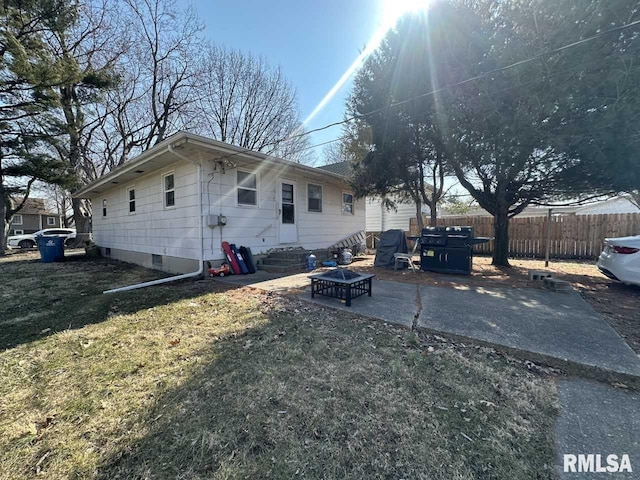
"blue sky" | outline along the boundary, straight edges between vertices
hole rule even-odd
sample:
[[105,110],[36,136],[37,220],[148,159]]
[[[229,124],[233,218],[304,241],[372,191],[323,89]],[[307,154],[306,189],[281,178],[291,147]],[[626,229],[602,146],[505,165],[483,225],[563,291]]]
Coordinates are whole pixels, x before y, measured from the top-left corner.
[[[298,93],[302,120],[306,119],[350,66],[384,22],[383,0],[270,0],[266,1],[248,0],[227,1],[213,0],[185,1],[183,5],[192,4],[206,26],[205,35],[215,43],[265,57],[273,65],[279,65]],[[351,88],[351,82],[347,82],[326,105],[307,125],[308,130],[343,119],[345,100]],[[336,138],[342,134],[339,126],[325,131],[311,134],[311,144],[317,144]]]

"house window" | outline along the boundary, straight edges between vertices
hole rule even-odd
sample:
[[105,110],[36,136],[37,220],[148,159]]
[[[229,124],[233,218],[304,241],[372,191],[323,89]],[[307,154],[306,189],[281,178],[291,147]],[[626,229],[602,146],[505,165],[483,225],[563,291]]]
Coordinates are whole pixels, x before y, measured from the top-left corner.
[[24,230],[14,230],[14,235],[24,235]]
[[105,199],[103,199],[102,204],[102,216],[105,217],[107,216],[107,200]]
[[308,212],[322,212],[322,186],[320,185],[308,184]]
[[237,203],[240,205],[249,205],[256,206],[258,194],[257,189],[257,179],[256,174],[239,170],[237,170]]
[[13,216],[12,225],[23,225],[23,218],[21,214],[17,214]]
[[163,176],[164,202],[164,207],[166,208],[175,207],[175,181],[174,174],[170,173]]
[[344,214],[348,214],[353,215],[354,211],[353,206],[353,194],[349,193],[344,193],[343,191],[342,198],[342,213]]
[[105,255],[106,257],[110,257],[111,255],[111,248],[107,247],[105,249]]
[[50,226],[54,226],[56,225],[56,221],[55,217],[47,217],[47,225]]
[[152,265],[155,267],[162,267],[163,261],[161,260],[163,260],[161,255],[153,254],[152,255]]
[[127,195],[129,207],[129,213],[135,213],[136,209],[135,193],[135,189],[130,187],[127,191]]

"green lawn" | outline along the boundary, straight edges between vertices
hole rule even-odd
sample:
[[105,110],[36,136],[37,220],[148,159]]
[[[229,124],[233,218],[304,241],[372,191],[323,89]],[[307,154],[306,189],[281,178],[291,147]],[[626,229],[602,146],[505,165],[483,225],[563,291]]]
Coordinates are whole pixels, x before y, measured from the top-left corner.
[[0,477],[10,479],[40,476],[44,478],[342,478],[517,479],[554,477],[553,426],[556,414],[556,390],[552,379],[532,373],[520,364],[486,349],[455,345],[296,300],[246,289],[225,289],[212,281],[186,282],[108,296],[100,295],[103,289],[152,278],[154,273],[115,262],[75,260],[62,264],[41,264],[18,255],[0,261]]

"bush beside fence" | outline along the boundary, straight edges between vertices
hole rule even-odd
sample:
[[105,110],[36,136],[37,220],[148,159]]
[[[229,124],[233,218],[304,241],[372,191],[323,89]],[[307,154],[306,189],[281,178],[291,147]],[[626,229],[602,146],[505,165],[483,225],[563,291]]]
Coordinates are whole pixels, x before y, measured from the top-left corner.
[[[550,246],[550,258],[592,259],[597,258],[602,250],[604,238],[640,235],[640,213],[624,214],[578,215],[573,214],[555,215],[551,217]],[[547,217],[542,217],[511,218],[509,229],[509,248],[510,256],[540,258],[545,257],[546,245]],[[493,217],[456,216],[438,218],[438,226],[473,226],[475,236],[484,237],[493,237]],[[475,246],[473,251],[480,254],[492,254],[494,244],[493,240],[487,243]],[[411,218],[410,223],[410,235],[419,235],[416,218]],[[424,216],[423,221],[425,225],[429,225],[429,219]]]

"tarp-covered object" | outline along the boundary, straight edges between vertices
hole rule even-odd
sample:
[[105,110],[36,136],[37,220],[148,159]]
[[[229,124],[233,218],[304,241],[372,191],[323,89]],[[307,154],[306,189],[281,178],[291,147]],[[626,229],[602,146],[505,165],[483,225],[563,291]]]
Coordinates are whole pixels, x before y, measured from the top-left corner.
[[[394,256],[395,253],[408,253],[406,238],[403,230],[396,229],[398,230],[390,230],[386,231],[381,234],[375,257],[374,266],[377,267],[393,268],[395,263]],[[406,263],[402,264],[406,267]]]

